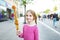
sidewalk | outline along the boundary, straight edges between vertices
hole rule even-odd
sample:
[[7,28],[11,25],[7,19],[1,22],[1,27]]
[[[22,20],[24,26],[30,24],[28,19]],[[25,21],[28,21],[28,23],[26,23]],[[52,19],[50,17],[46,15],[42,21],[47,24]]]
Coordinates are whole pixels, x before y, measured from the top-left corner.
[[[16,34],[16,27],[14,23],[15,22],[11,20],[7,20],[9,21],[0,22],[0,40],[23,40],[23,39],[18,37]],[[21,25],[19,26],[20,30],[21,31],[22,31],[22,27],[21,23],[22,25],[22,21],[21,20],[19,25]]]

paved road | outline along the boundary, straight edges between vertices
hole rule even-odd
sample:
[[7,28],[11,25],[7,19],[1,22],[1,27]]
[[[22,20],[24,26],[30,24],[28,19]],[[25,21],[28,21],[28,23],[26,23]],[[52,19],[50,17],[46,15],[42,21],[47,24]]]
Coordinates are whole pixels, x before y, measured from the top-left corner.
[[45,19],[41,22],[43,22],[51,27],[56,30],[60,32],[60,20],[56,22],[56,24],[57,28],[56,29],[53,25],[53,20],[47,19]]
[[[0,23],[0,40],[23,40],[23,38],[21,38],[17,37],[15,27],[14,21],[13,23],[10,19],[9,21],[1,22]],[[38,20],[38,24],[39,34],[39,40],[60,40],[60,35],[49,29],[50,28],[45,27],[45,25],[44,25],[39,21]],[[20,23],[19,27],[20,25],[20,30],[22,30],[22,25],[21,27],[22,23],[21,21]]]
[[40,21],[38,25],[40,26],[38,26],[40,31],[39,34],[40,32],[40,39],[43,40],[60,40],[60,35],[46,27],[42,24],[41,25]]

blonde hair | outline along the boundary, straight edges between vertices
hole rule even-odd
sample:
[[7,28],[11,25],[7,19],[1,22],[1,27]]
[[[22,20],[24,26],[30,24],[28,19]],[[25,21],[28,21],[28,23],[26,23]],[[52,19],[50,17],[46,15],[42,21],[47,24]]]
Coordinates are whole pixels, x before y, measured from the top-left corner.
[[[36,25],[37,23],[37,17],[35,11],[31,10],[27,10],[26,14],[27,13],[30,12],[33,16],[33,20],[35,20]],[[25,17],[26,17],[26,16],[25,15]]]

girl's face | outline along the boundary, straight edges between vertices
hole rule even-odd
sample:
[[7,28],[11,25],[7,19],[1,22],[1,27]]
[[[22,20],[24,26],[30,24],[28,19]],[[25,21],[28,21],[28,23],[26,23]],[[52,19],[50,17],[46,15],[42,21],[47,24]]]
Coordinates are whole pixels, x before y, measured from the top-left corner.
[[29,23],[33,21],[33,16],[31,12],[27,12],[26,15],[26,19],[28,23],[29,21]]

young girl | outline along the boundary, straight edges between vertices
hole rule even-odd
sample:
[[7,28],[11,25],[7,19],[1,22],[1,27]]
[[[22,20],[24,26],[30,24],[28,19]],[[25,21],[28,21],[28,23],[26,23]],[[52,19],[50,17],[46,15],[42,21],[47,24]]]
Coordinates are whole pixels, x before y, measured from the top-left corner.
[[23,33],[19,32],[18,33],[17,35],[21,38],[24,38],[24,40],[38,40],[38,29],[36,23],[37,25],[36,19],[37,21],[37,18],[34,11],[32,10],[28,10],[26,13],[26,17],[25,15],[26,19],[26,24],[24,24],[23,29]]

